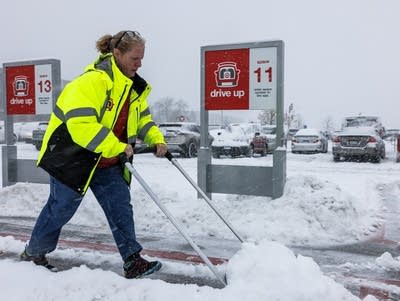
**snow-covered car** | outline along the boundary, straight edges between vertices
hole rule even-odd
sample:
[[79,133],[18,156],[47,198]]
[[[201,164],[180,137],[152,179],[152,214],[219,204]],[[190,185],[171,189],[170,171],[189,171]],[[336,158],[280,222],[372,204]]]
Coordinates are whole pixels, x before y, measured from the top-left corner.
[[356,115],[358,116],[345,117],[342,123],[342,131],[346,128],[363,127],[374,127],[380,137],[383,137],[385,134],[385,128],[382,123],[380,117],[374,116],[370,116]]
[[212,130],[210,132],[214,139],[211,146],[213,158],[219,158],[222,156],[229,156],[233,157],[244,156],[250,156],[250,147],[249,140],[244,129],[240,125],[236,124],[232,124],[224,129]]
[[371,127],[347,127],[343,129],[343,131],[337,134],[333,141],[332,152],[334,161],[339,161],[342,159],[349,159],[353,158],[359,160],[371,160],[378,163],[385,158],[385,144],[375,126]]
[[168,146],[168,150],[172,153],[178,153],[187,158],[197,157],[198,150],[200,146],[200,126],[194,123],[186,122],[167,122],[157,125],[163,133]]
[[317,129],[306,128],[300,130],[293,136],[291,145],[291,149],[292,153],[309,153],[314,152],[327,153],[328,149],[328,141],[323,132]]
[[34,144],[36,149],[39,150],[40,150],[42,145],[43,137],[48,125],[48,122],[46,121],[44,122],[39,122],[37,128],[32,131],[32,144]]
[[252,155],[253,154],[261,154],[261,156],[265,156],[268,152],[269,153],[273,152],[276,148],[276,126],[274,125],[262,125],[261,127],[261,131],[255,133],[253,138],[252,139],[250,145]]

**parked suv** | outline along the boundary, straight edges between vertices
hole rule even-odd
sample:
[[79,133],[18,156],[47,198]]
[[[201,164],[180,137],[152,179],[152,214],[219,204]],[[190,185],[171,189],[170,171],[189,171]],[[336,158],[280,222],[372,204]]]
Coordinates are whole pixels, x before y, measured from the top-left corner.
[[158,126],[163,133],[168,146],[168,150],[172,153],[178,153],[187,158],[197,157],[198,150],[200,146],[200,126],[194,123],[184,122],[166,122],[158,125]]
[[338,161],[342,158],[347,159],[353,158],[361,160],[371,160],[378,163],[385,158],[385,146],[384,142],[379,134],[378,130],[374,126],[370,127],[345,127],[342,132],[338,133],[333,140],[332,152],[334,161]]
[[36,149],[39,150],[40,150],[42,145],[43,137],[48,125],[48,124],[47,120],[46,122],[39,122],[38,127],[32,131],[32,144],[34,144]]

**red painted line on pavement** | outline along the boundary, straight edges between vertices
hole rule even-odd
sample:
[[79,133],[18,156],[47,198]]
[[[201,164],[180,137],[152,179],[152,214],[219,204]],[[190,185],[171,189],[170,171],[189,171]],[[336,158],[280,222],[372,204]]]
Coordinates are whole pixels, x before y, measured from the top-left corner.
[[389,292],[380,289],[368,287],[361,286],[360,289],[360,293],[359,295],[360,299],[363,299],[369,295],[371,295],[375,297],[380,301],[384,301],[389,300]]
[[[142,254],[147,255],[153,257],[162,258],[166,259],[193,263],[198,264],[204,263],[200,256],[177,251],[163,251],[157,250],[143,249]],[[117,253],[118,251],[117,247],[112,245],[97,243],[81,241],[70,240],[60,239],[59,242],[60,245],[66,247],[79,248]],[[19,240],[27,241],[30,237],[26,235],[8,233],[0,232],[0,236],[12,236]],[[215,265],[226,263],[229,260],[215,257],[208,257],[211,263]]]
[[385,238],[386,231],[385,230],[385,224],[384,224],[380,227],[380,231],[378,232],[373,236],[366,241],[370,242],[379,243],[386,245],[396,246],[399,245],[400,247],[400,242],[395,241]]

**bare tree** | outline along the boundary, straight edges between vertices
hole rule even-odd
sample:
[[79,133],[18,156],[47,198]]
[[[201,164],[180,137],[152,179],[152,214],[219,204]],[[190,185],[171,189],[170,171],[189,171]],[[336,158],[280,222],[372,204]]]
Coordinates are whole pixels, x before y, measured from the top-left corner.
[[330,115],[326,117],[323,122],[323,130],[327,131],[328,132],[333,132],[335,128],[334,125],[333,119]]
[[193,118],[193,114],[188,111],[188,104],[184,100],[180,99],[181,100],[176,100],[170,97],[164,97],[152,104],[150,109],[154,120],[159,123],[161,122],[176,121],[187,121]]
[[285,114],[284,121],[288,128],[290,128],[292,127],[292,123],[294,119],[295,116],[293,115],[295,114],[294,109],[294,105],[295,104],[291,103],[288,108],[287,112]]
[[274,110],[264,110],[258,115],[258,119],[261,123],[265,124],[269,124],[272,125],[272,124],[276,124],[276,111]]
[[290,104],[286,113],[285,112],[284,121],[287,126],[289,130],[291,128],[296,128],[298,129],[303,128],[304,125],[302,117],[299,113],[297,113],[294,107],[294,105],[295,104],[291,103]]

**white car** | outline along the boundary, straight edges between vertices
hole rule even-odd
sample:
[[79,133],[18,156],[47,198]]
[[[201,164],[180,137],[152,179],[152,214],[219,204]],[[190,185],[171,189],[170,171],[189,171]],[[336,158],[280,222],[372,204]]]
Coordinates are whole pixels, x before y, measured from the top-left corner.
[[233,157],[244,156],[250,156],[250,145],[249,140],[244,129],[240,125],[236,124],[230,124],[227,128],[223,129],[210,130],[210,135],[212,135],[214,139],[211,146],[213,158],[219,158],[222,156],[229,156]]
[[291,145],[291,149],[292,153],[307,153],[316,152],[327,153],[328,149],[328,141],[324,134],[319,130],[306,128],[308,129],[301,129],[293,136]]

